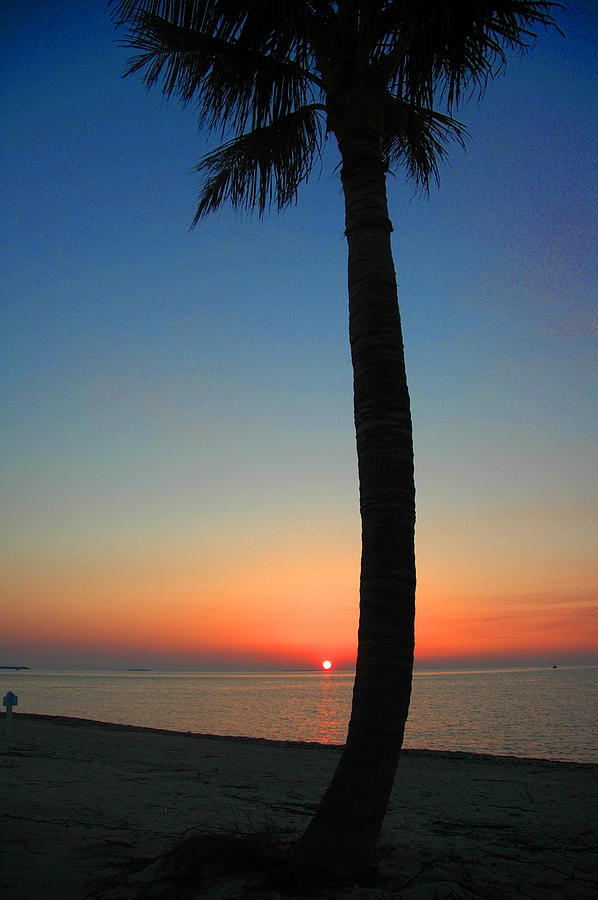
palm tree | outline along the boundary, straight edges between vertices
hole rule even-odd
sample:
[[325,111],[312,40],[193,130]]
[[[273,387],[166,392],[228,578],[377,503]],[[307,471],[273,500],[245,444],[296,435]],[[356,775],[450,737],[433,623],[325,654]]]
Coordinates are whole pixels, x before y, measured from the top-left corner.
[[300,185],[306,181],[326,139],[337,141],[345,203],[348,256],[349,324],[354,380],[354,400],[362,537],[358,651],[351,717],[346,744],[334,777],[297,849],[303,863],[330,871],[359,872],[370,867],[396,772],[410,700],[414,646],[415,572],[415,496],[411,418],[386,195],[386,171],[401,165],[422,189],[427,189],[451,140],[464,141],[464,127],[451,116],[462,98],[480,91],[505,62],[507,49],[531,46],[534,26],[552,24],[551,3],[531,0],[186,0],[111,0],[113,18],[128,29],[127,45],[135,51],[126,74],[142,72],[146,86],[160,85],[164,94],[196,107],[201,126],[220,130],[222,143],[200,161],[201,191],[194,223],[226,202],[262,213],[271,203],[281,208],[295,201]]

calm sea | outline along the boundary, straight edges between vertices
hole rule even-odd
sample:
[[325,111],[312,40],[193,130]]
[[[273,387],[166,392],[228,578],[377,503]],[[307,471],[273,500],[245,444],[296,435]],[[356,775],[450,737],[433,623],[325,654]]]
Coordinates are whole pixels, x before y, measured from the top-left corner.
[[[146,672],[56,672],[32,671],[0,671],[0,687],[3,696],[9,688],[19,696],[16,711],[72,716],[183,731],[343,744],[349,717],[353,675],[341,673],[180,673]],[[416,673],[405,747],[466,751],[591,762],[598,762],[598,666],[477,671]]]

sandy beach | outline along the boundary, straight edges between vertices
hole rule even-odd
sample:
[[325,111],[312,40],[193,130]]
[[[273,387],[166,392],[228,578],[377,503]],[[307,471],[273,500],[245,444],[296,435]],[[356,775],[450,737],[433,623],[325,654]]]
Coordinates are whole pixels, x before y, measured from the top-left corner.
[[[285,844],[301,834],[336,764],[340,748],[320,745],[197,735],[29,714],[15,714],[12,741],[5,741],[3,720],[0,747],[2,810],[0,896],[17,900],[57,900],[162,898],[195,896],[215,900],[248,896],[276,899],[284,895],[278,889],[259,887],[234,861],[231,839],[246,833],[253,842]],[[423,750],[404,752],[380,843],[377,876],[359,884],[304,891],[303,897],[368,898],[595,898],[598,894],[598,765],[435,752]],[[164,855],[183,838],[197,838],[205,861],[194,877],[194,895],[165,880]]]

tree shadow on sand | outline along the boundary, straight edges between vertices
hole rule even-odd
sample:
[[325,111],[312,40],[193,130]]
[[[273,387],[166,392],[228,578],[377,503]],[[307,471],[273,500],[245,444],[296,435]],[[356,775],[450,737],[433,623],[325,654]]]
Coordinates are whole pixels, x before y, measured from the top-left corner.
[[[189,900],[208,897],[212,900],[275,900],[279,898],[316,898],[322,896],[332,896],[331,891],[342,893],[355,885],[355,879],[339,878],[300,867],[293,851],[296,842],[263,833],[205,833],[184,838],[163,855],[155,859],[131,860],[120,879],[114,879],[99,896],[105,900]],[[373,869],[371,874],[360,880],[360,884],[374,886],[378,879]]]

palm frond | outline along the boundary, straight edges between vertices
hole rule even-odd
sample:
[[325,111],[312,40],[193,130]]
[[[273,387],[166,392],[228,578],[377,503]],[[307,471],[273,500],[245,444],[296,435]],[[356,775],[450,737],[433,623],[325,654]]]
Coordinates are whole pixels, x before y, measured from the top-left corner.
[[[552,17],[552,9],[563,4],[549,0],[440,0],[427,0],[421,6],[420,14],[410,18],[403,14],[396,19],[400,27],[392,32],[395,45],[389,52],[385,64],[392,60],[393,70],[387,73],[389,87],[418,103],[428,103],[434,92],[441,95],[449,111],[476,92],[481,96],[490,80],[504,67],[508,49],[525,52],[534,45],[539,27],[557,27]],[[406,0],[391,5],[404,11],[406,6],[414,6]]]
[[235,47],[220,39],[192,28],[180,26],[154,15],[144,13],[139,15],[130,37],[123,45],[130,49],[139,50],[139,54],[130,59],[124,76],[143,71],[143,80],[148,88],[161,83],[163,92],[168,98],[175,94],[184,102],[189,102],[197,91],[201,90],[202,79],[209,70],[213,60],[227,53],[235,53]]
[[204,216],[220,207],[225,200],[238,208],[257,208],[260,214],[273,202],[280,209],[295,201],[300,184],[308,179],[314,156],[320,152],[322,136],[319,106],[303,107],[264,127],[255,129],[228,142],[205,156],[196,167],[203,181],[197,210],[192,227]]
[[176,25],[183,25],[197,27],[202,27],[207,19],[223,15],[226,6],[231,13],[234,7],[241,12],[243,4],[234,0],[228,3],[221,0],[108,0],[108,6],[111,17],[117,26],[127,24],[133,27],[139,16],[148,15],[161,17]]
[[439,163],[445,155],[451,140],[464,146],[467,131],[464,125],[448,115],[426,108],[407,103],[389,94],[386,98],[384,111],[385,123],[383,142],[383,151],[386,156],[389,168],[397,164],[405,166],[409,175],[422,190],[427,191],[431,180],[439,181]]
[[143,71],[145,84],[149,87],[160,84],[166,97],[175,95],[184,103],[196,102],[201,121],[210,128],[220,126],[223,134],[227,127],[241,132],[250,128],[261,127],[295,109],[315,101],[317,94],[321,94],[321,82],[310,69],[311,63],[303,53],[305,66],[298,62],[297,47],[285,46],[283,54],[279,44],[271,40],[271,46],[260,47],[243,33],[236,39],[173,23],[151,13],[139,12],[131,36],[125,45],[141,52],[131,59],[126,74]]

